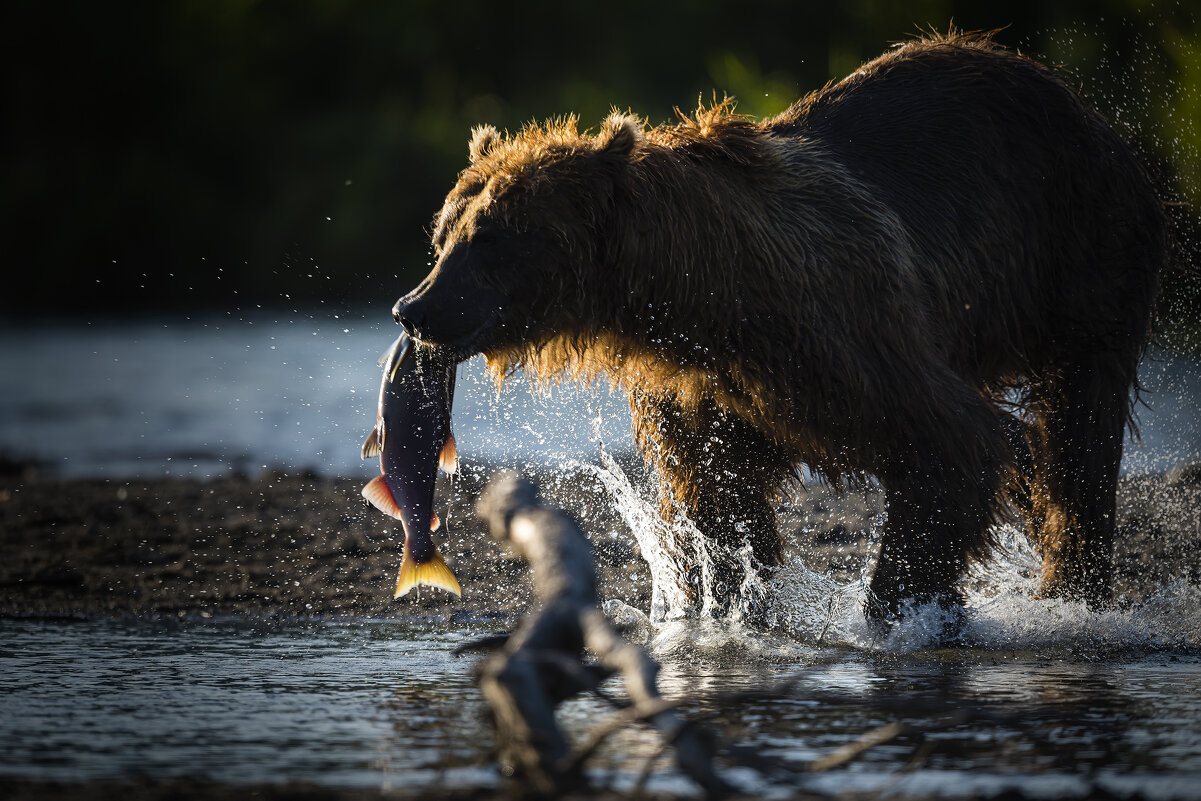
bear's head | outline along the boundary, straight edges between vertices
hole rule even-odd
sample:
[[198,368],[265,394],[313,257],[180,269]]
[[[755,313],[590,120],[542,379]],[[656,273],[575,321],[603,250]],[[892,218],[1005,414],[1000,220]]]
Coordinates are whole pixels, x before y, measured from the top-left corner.
[[606,280],[612,211],[630,163],[637,158],[642,136],[641,120],[614,112],[595,135],[578,134],[574,118],[529,127],[512,136],[503,136],[490,126],[475,128],[469,149],[470,161],[435,219],[432,240],[436,261],[430,275],[394,305],[394,316],[414,338],[450,349],[460,361],[472,355],[538,344],[580,322],[583,308]]

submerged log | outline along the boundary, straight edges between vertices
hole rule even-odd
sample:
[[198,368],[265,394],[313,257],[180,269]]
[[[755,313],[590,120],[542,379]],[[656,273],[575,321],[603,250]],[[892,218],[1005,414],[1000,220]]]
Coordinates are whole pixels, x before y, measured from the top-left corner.
[[[659,694],[656,684],[658,666],[643,650],[621,637],[597,606],[596,576],[590,543],[574,522],[560,510],[540,505],[533,483],[509,472],[494,479],[481,497],[477,509],[496,539],[510,545],[531,564],[535,594],[542,608],[526,617],[482,668],[480,688],[495,715],[502,758],[541,792],[550,793],[583,783],[582,765],[606,734],[619,726],[606,727],[582,749],[574,751],[554,718],[554,710],[565,698],[595,688],[614,672],[621,674],[631,705],[615,719],[617,725],[643,720],[654,726],[674,749],[679,768],[712,796],[727,794],[731,789],[714,770],[712,750],[704,734],[681,717]],[[582,661],[584,648],[596,656],[596,664]]]

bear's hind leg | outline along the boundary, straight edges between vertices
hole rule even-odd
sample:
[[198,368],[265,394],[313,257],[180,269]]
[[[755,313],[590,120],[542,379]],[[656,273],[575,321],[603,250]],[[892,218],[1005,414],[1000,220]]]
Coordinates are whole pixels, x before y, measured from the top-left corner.
[[1044,560],[1039,595],[1084,600],[1095,607],[1107,604],[1112,599],[1112,565],[1116,509],[1116,489],[1135,367],[1117,368],[1114,358],[1081,359],[1036,385],[1037,438],[1030,532]]
[[1032,484],[1035,467],[1031,442],[1036,436],[1035,428],[1022,419],[1013,415],[1003,415],[1002,422],[1004,436],[1013,458],[1004,489],[1004,493],[1014,511],[1024,521],[1031,521],[1033,514],[1033,495]]

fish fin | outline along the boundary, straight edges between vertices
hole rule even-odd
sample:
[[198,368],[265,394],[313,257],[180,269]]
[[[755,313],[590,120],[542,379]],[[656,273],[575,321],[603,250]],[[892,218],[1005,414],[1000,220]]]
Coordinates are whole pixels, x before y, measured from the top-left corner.
[[368,459],[379,455],[382,447],[380,439],[380,429],[378,425],[368,435],[362,447],[361,454],[363,459]]
[[376,508],[394,518],[402,519],[402,514],[388,485],[384,476],[380,475],[371,480],[362,490],[362,495]]
[[439,468],[444,472],[448,474],[454,474],[457,470],[457,448],[455,439],[453,433],[448,433],[446,441],[443,446],[439,458]]
[[431,512],[430,530],[432,531],[436,530],[440,525],[440,519],[436,512]]
[[406,546],[398,577],[394,598],[399,598],[418,585],[425,585],[442,589],[453,593],[457,596],[461,596],[460,585],[439,551],[435,548],[433,557],[428,562],[417,564]]

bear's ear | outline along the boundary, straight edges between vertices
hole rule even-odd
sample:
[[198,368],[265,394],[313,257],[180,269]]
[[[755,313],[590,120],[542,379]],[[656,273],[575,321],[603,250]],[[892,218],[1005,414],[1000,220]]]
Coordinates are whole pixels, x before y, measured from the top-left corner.
[[469,146],[470,161],[474,164],[489,154],[500,140],[500,134],[496,128],[490,125],[481,125],[472,129],[472,136]]
[[597,149],[620,156],[628,156],[641,141],[643,128],[641,120],[632,115],[613,110],[605,120],[596,139]]

